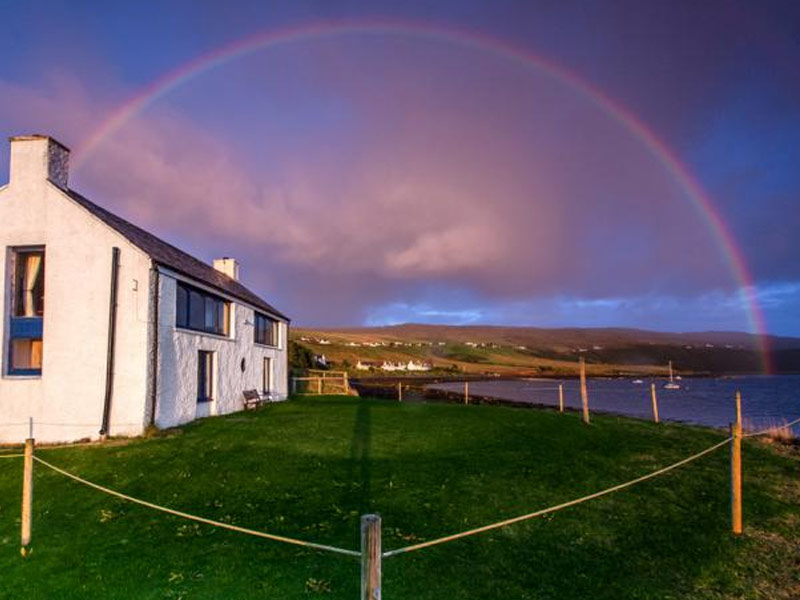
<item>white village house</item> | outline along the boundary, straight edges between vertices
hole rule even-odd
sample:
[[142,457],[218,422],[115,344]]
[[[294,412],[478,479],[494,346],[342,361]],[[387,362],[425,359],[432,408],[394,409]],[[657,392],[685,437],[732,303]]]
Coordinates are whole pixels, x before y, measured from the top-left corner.
[[257,390],[279,400],[287,395],[287,318],[240,283],[237,262],[228,258],[215,260],[213,268],[95,204],[68,188],[69,149],[48,136],[11,137],[10,183],[0,189],[0,245],[5,253],[0,265],[2,318],[0,325],[2,372],[0,379],[0,442],[17,442],[28,436],[28,419],[32,418],[36,441],[66,441],[110,435],[140,435],[148,426],[171,427],[200,417],[242,410],[244,390]]

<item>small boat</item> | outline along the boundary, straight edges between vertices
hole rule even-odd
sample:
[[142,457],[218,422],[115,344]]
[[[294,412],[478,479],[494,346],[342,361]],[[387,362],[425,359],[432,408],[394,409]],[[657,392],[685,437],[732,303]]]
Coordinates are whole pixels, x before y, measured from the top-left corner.
[[636,379],[631,381],[633,382],[631,383],[636,384],[642,384],[644,383],[643,380],[639,379]]
[[674,390],[681,389],[681,386],[677,383],[675,381],[673,374],[672,361],[669,361],[669,375],[670,381],[663,386],[664,389],[669,389]]

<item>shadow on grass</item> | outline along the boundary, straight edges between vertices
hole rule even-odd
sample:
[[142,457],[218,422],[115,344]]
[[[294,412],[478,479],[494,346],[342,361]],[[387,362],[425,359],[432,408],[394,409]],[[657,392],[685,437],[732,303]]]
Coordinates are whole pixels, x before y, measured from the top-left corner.
[[371,443],[371,407],[368,401],[358,401],[354,423],[350,452],[350,469],[349,478],[352,483],[351,489],[356,493],[349,495],[347,505],[358,506],[359,514],[365,514],[370,511],[371,495],[371,455],[370,451]]

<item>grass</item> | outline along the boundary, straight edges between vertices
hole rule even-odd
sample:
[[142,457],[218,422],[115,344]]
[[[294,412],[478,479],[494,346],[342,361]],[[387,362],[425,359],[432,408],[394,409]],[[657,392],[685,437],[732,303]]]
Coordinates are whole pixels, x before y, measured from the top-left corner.
[[[704,429],[596,415],[591,426],[582,426],[576,414],[482,406],[404,404],[344,397],[309,397],[250,412],[200,421],[169,434],[117,445],[37,450],[43,458],[94,481],[150,501],[238,525],[351,549],[359,549],[359,515],[373,511],[383,515],[383,549],[392,549],[559,503],[638,476],[723,440],[723,434]],[[800,539],[800,489],[796,451],[746,441],[744,445],[745,536],[735,540],[729,533],[728,453],[724,448],[666,476],[556,514],[440,546],[387,559],[383,566],[384,599],[483,598],[708,598],[800,598],[795,540]],[[33,555],[23,560],[19,554],[20,459],[0,460],[0,598],[357,598],[360,564],[355,558],[312,551],[196,524],[117,500],[72,482],[38,465],[35,473]]]

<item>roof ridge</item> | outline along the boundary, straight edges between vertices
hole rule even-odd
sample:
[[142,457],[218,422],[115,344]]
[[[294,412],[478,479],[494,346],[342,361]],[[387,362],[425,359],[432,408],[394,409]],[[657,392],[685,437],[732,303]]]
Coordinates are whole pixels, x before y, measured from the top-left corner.
[[220,291],[231,295],[255,307],[288,321],[287,317],[241,283],[204,262],[152,233],[98,205],[72,189],[67,189],[66,192],[69,197],[124,237],[135,246],[139,248],[157,263],[164,265],[188,277],[204,283]]

